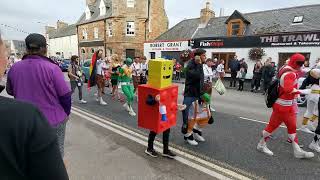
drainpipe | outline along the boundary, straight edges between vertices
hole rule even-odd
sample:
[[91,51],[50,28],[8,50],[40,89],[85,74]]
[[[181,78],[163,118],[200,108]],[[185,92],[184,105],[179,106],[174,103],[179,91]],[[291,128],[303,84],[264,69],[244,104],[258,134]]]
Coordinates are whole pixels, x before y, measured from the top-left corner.
[[148,0],[147,12],[148,14],[147,13],[147,18],[145,22],[145,42],[147,39],[147,22],[149,21],[150,17],[150,0]]

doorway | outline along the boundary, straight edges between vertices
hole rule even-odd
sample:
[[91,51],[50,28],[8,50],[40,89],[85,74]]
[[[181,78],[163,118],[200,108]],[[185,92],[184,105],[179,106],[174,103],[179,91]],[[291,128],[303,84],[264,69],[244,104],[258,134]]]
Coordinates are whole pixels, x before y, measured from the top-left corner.
[[[290,52],[291,53],[285,52],[287,53],[279,53],[278,69],[284,65],[286,61],[287,60],[294,54],[298,52]],[[306,52],[302,52],[304,53],[299,52],[297,53],[303,54],[301,55],[305,56],[306,61],[309,61],[310,59],[310,54],[312,53]]]

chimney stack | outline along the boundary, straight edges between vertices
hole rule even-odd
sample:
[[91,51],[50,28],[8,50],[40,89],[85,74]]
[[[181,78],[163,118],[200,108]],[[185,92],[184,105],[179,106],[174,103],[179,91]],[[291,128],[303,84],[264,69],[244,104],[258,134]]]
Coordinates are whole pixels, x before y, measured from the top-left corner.
[[208,0],[206,3],[206,7],[203,9],[201,9],[200,16],[200,21],[202,26],[206,26],[209,21],[212,17],[215,17],[215,13],[214,11],[210,9],[210,3]]
[[91,6],[95,4],[96,0],[86,0],[86,5],[87,5]]
[[218,16],[223,17],[224,15],[224,8],[220,8],[220,15]]
[[59,20],[57,22],[57,29],[61,29],[61,28],[69,26],[68,25],[68,24]]

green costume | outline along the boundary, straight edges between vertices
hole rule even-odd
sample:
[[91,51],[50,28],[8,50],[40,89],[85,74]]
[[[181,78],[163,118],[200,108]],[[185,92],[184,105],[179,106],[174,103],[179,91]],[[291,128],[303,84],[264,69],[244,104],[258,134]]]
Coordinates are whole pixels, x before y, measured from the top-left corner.
[[134,98],[134,88],[132,84],[132,73],[130,68],[131,62],[132,64],[132,59],[128,58],[127,58],[124,65],[119,69],[120,77],[119,75],[119,80],[121,87],[121,88],[123,92],[127,98],[127,105],[130,106],[131,109],[132,105]]

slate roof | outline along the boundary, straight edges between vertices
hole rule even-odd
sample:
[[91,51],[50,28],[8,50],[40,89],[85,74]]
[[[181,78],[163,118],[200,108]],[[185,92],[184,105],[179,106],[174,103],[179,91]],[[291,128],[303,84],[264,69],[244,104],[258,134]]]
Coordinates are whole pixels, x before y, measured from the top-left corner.
[[182,21],[158,37],[156,40],[180,40],[191,39],[192,36],[198,27],[200,23],[200,18],[196,18],[194,19],[187,19]]
[[69,36],[76,35],[77,33],[77,29],[75,24],[71,24],[73,25],[69,25],[65,27],[63,27],[59,29],[49,33],[49,39],[64,37]]
[[90,11],[92,11],[92,14],[90,19],[86,20],[86,16],[85,11],[77,22],[76,24],[79,25],[88,23],[96,21],[105,19],[111,16],[112,14],[112,0],[103,0],[106,6],[106,14],[102,16],[100,16],[100,11],[99,6],[101,1],[99,0],[97,0],[94,5],[89,6]]
[[[278,9],[256,12],[251,13],[241,14],[244,18],[250,22],[247,27],[245,31],[245,36],[249,36],[263,34],[281,33],[292,32],[315,31],[320,31],[320,4],[314,4],[316,5],[311,5],[294,7]],[[179,23],[157,38],[157,40],[165,40],[188,39],[194,38],[215,37],[223,37],[227,35],[227,26],[225,23],[230,16],[226,16],[222,17],[217,17],[209,19],[208,25],[204,28],[198,28],[200,23],[200,19],[190,19],[184,20]],[[293,24],[293,20],[295,16],[304,16],[303,23],[297,24]],[[193,33],[195,35],[192,37]]]

